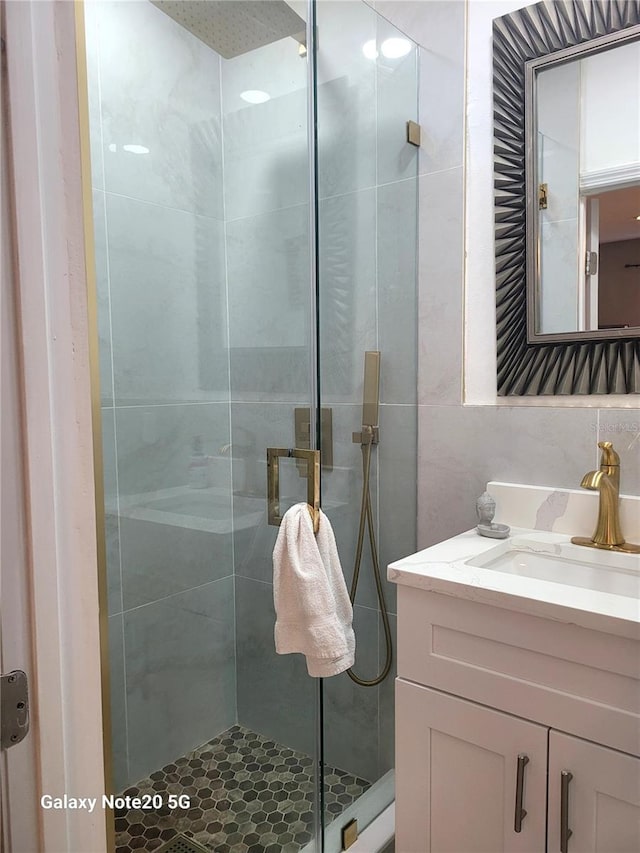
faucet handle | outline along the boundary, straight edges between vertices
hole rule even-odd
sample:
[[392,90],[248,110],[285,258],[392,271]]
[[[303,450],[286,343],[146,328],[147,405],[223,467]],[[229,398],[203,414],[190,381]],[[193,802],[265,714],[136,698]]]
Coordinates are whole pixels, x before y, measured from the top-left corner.
[[620,466],[620,458],[613,446],[612,442],[608,441],[600,441],[597,446],[603,450],[600,462],[600,466]]

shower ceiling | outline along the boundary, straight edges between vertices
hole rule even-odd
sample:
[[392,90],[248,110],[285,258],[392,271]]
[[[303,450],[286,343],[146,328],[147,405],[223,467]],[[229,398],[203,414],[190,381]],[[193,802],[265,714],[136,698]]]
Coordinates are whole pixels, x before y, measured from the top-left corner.
[[152,0],[153,4],[227,60],[292,35],[301,44],[305,41],[306,22],[283,0],[187,0]]

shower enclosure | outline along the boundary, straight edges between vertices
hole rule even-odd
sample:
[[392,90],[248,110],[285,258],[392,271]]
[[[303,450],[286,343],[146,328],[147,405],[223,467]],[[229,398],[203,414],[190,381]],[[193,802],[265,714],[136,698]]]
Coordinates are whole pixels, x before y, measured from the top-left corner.
[[[86,0],[84,4],[98,313],[108,627],[109,750],[113,792],[154,795],[160,807],[115,810],[116,850],[188,849],[187,839],[217,853],[342,850],[342,828],[355,818],[361,831],[393,800],[393,669],[379,685],[361,686],[344,674],[322,681],[308,677],[302,655],[275,655],[271,556],[278,529],[266,523],[267,447],[321,449],[321,504],[334,529],[347,584],[353,573],[363,481],[361,448],[352,435],[362,429],[364,352],[380,351],[379,442],[371,448],[369,487],[385,595],[395,644],[395,592],[384,578],[387,563],[416,549],[416,286],[417,148],[407,142],[407,120],[417,121],[417,47],[363,1],[269,2],[171,2]],[[385,664],[385,634],[366,539],[354,614],[358,676],[374,680]],[[305,471],[297,459],[280,460],[281,508],[307,499]]]

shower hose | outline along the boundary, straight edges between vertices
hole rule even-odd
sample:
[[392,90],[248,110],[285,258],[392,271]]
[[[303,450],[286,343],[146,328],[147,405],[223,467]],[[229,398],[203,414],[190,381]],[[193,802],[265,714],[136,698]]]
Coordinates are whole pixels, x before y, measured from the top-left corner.
[[374,433],[372,426],[362,426],[362,447],[363,477],[362,496],[357,545],[350,594],[351,602],[354,606],[358,584],[364,540],[365,524],[367,524],[370,544],[375,584],[382,618],[385,637],[385,663],[381,672],[371,680],[367,680],[360,677],[351,669],[347,670],[348,675],[356,684],[366,687],[372,687],[378,685],[386,678],[390,671],[392,663],[392,645],[391,632],[380,572],[380,568],[375,535],[369,485],[370,479],[371,451]]

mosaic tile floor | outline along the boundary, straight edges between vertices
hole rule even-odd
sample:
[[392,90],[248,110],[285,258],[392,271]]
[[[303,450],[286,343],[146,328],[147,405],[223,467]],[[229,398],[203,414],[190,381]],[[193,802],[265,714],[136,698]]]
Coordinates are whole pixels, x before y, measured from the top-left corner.
[[[181,832],[215,853],[296,853],[311,839],[313,790],[312,759],[241,727],[235,726],[216,738],[170,764],[123,792],[123,797],[161,796],[163,805],[159,808],[143,809],[116,809],[116,853],[156,851]],[[368,782],[338,769],[325,768],[325,813],[328,822],[344,810],[370,786]],[[189,808],[168,808],[168,796],[189,795]]]

